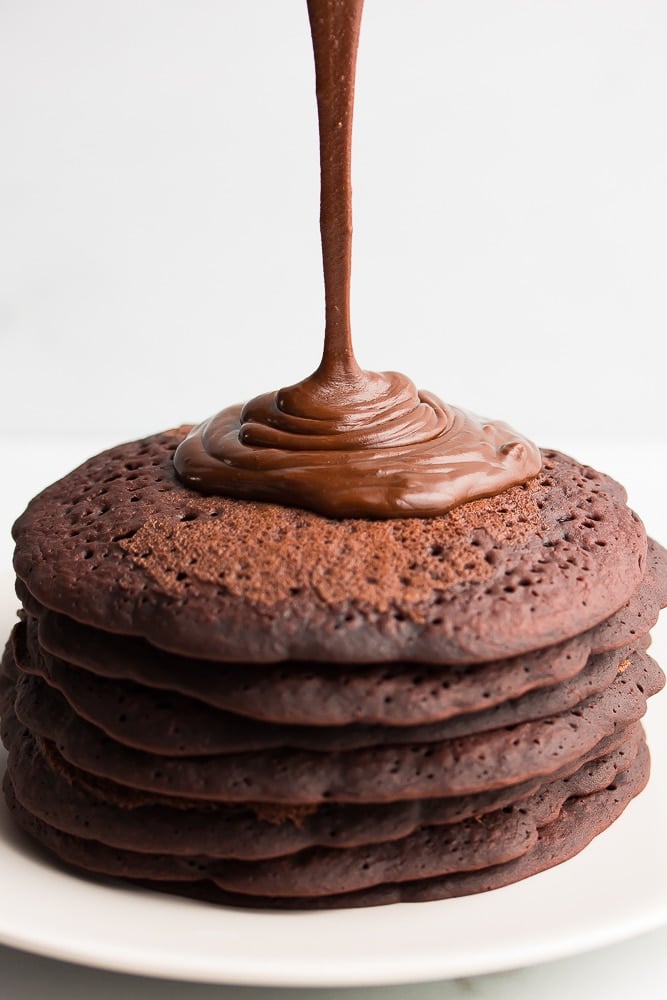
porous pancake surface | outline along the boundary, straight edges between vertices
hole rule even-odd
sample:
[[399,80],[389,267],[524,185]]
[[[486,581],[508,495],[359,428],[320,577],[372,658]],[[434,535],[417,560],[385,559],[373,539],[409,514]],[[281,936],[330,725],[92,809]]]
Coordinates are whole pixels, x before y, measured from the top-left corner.
[[128,682],[108,681],[47,657],[36,665],[30,660],[22,660],[19,698],[23,701],[49,701],[51,687],[59,692],[76,715],[91,723],[118,742],[139,749],[169,756],[194,756],[243,752],[287,746],[320,751],[352,749],[380,744],[431,743],[456,736],[487,732],[493,729],[547,716],[575,706],[586,697],[601,692],[613,681],[621,664],[629,664],[631,651],[622,649],[591,658],[583,670],[570,680],[488,709],[421,726],[344,725],[338,726],[283,725],[263,722],[228,713],[183,696],[163,690],[159,692]]
[[120,782],[145,791],[215,802],[263,802],[308,805],[330,801],[355,803],[396,801],[434,796],[466,795],[516,784],[537,777],[544,778],[587,754],[615,731],[639,720],[645,712],[646,698],[660,690],[664,681],[662,672],[648,655],[635,651],[628,665],[604,691],[557,715],[483,733],[455,737],[435,743],[391,744],[391,735],[378,745],[350,750],[308,751],[284,747],[270,750],[191,757],[157,755],[122,745],[76,715],[57,692],[44,684],[37,698],[19,682],[15,707],[17,717],[32,733],[55,743],[66,761],[90,774]]
[[1,736],[9,751],[4,795],[20,827],[65,862],[85,871],[240,906],[318,908],[435,899],[498,888],[568,859],[615,819],[648,779],[649,759],[640,720],[665,677],[648,653],[649,631],[667,600],[667,552],[646,535],[615,481],[557,452],[545,452],[542,474],[532,481],[434,518],[397,521],[333,520],[304,511],[192,493],[175,479],[170,459],[185,427],[99,454],[36,498],[15,525],[17,592],[23,607],[0,667]]
[[[283,662],[278,664],[222,664],[164,653],[142,640],[104,633],[30,603],[36,616],[16,631],[15,653],[25,670],[39,674],[61,689],[86,684],[91,693],[96,689],[95,677],[136,684],[136,688],[121,686],[117,691],[133,692],[131,712],[139,709],[144,687],[161,693],[153,699],[152,712],[169,701],[168,692],[181,694],[215,708],[255,720],[306,727],[349,727],[355,724],[410,727],[431,724],[463,715],[468,716],[497,708],[498,716],[506,719],[509,705],[528,693],[574,681],[585,670],[591,656],[599,656],[637,643],[656,621],[659,610],[667,600],[667,552],[650,539],[646,574],[626,605],[599,626],[571,640],[515,657],[478,665],[346,664]],[[182,722],[182,711],[174,712]],[[250,725],[243,732],[250,736]]]
[[436,663],[470,663],[509,657],[575,636],[605,620],[628,600],[646,571],[646,535],[639,519],[626,505],[624,489],[613,480],[557,452],[545,452],[542,474],[529,482],[433,518],[378,521],[351,519],[336,521],[301,510],[198,494],[184,488],[175,477],[171,458],[187,427],[104,451],[37,496],[15,526],[15,569],[30,595],[47,608],[106,631],[145,638],[158,647],[181,654],[221,661],[272,662],[292,659],[359,663],[385,661]]
[[[36,737],[19,725],[8,763],[8,774],[17,798],[27,810],[46,823],[70,834],[132,851],[186,856],[201,855],[252,860],[285,856],[316,846],[341,849],[404,838],[421,827],[451,824],[497,812],[539,792],[544,783],[540,778],[503,789],[465,796],[358,805],[327,803],[314,807],[283,810],[253,802],[242,805],[203,803],[171,796],[147,795],[114,782],[100,780],[66,763],[53,744]],[[618,732],[574,764],[556,771],[549,780],[566,785],[570,793],[586,794],[611,783],[619,772],[630,766],[644,737],[640,723]]]

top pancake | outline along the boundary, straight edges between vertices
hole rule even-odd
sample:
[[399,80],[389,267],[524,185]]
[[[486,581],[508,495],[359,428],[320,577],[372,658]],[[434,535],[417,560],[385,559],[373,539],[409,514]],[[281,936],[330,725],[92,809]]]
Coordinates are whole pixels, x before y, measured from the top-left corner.
[[114,448],[93,458],[36,497],[14,527],[16,574],[41,605],[101,630],[142,637],[158,647],[180,654],[222,661],[273,662],[287,659],[361,663],[391,661],[469,664],[513,656],[567,639],[600,623],[627,602],[645,572],[647,544],[642,523],[626,505],[624,489],[609,478],[558,453],[545,451],[543,472],[532,481],[433,518],[378,521],[355,519],[333,520],[302,510],[199,494],[183,487],[175,477],[171,458],[187,427]]

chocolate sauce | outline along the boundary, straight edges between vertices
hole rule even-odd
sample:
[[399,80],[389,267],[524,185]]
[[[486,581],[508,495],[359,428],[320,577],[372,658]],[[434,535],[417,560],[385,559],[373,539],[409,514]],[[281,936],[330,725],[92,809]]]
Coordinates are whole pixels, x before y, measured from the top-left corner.
[[406,376],[393,372],[374,373],[359,368],[352,347],[350,308],[352,222],[351,147],[355,70],[363,0],[307,0],[314,49],[320,144],[321,190],[320,222],[325,286],[325,332],[322,362],[312,375],[293,386],[261,395],[245,404],[227,408],[193,430],[178,448],[173,463],[183,483],[200,491],[312,509],[327,516],[407,517],[436,515],[471,499],[491,495],[536,475],[542,465],[538,448],[502,423],[486,421],[441,402],[435,395],[418,390]]

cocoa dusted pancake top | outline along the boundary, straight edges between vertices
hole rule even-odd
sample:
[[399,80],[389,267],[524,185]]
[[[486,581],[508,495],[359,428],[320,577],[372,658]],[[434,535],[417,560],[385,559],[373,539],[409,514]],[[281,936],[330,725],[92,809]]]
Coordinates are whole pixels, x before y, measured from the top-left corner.
[[601,622],[626,602],[644,574],[647,543],[642,523],[625,504],[625,492],[617,482],[556,452],[545,452],[543,470],[535,480],[432,518],[403,520],[330,519],[303,510],[194,493],[175,478],[171,456],[188,429],[181,428],[111,449],[94,457],[34,499],[14,527],[16,572],[34,598],[46,607],[102,630],[140,636],[166,650],[208,659],[265,662],[293,659],[345,662],[479,662],[515,655],[569,638]]

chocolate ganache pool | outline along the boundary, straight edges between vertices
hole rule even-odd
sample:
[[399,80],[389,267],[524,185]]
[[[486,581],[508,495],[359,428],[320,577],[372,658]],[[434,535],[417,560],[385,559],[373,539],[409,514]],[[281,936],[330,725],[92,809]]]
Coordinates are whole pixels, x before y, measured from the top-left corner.
[[259,396],[243,405],[230,406],[195,428],[179,446],[173,462],[182,482],[199,491],[312,509],[327,516],[405,517],[437,515],[471,499],[497,494],[538,474],[542,463],[538,448],[502,422],[485,420],[446,404],[429,392],[418,391],[411,380],[398,372],[366,372],[357,365],[352,345],[350,307],[352,224],[351,149],[355,70],[363,0],[307,0],[315,60],[320,145],[321,197],[320,221],[325,289],[325,335],[322,362],[313,374],[298,384]]

